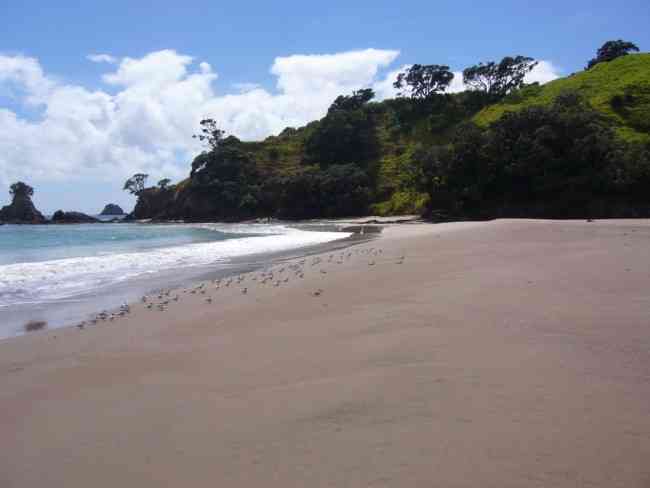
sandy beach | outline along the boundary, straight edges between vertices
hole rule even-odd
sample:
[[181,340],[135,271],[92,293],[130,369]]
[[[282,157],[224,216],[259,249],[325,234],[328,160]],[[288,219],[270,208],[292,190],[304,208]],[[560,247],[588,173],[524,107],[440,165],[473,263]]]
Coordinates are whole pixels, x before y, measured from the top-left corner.
[[490,222],[388,225],[380,238],[337,251],[274,265],[272,278],[257,271],[232,282],[206,283],[131,305],[128,315],[92,325],[37,332],[0,342],[0,487],[324,487],[650,487],[650,222],[645,220],[595,221],[498,220]]

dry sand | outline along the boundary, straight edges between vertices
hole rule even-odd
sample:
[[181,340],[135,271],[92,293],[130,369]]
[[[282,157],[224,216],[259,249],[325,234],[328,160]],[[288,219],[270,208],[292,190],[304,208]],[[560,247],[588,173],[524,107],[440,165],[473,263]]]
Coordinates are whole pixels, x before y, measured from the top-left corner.
[[135,305],[128,317],[88,327],[43,331],[0,342],[0,487],[376,487],[650,487],[650,224],[646,221],[573,222],[501,221],[482,223],[396,226],[387,228],[383,238],[351,248],[352,256],[337,264],[338,256],[314,266],[308,257],[303,280],[292,274],[288,283],[261,285],[247,277],[242,284],[209,291],[214,303],[205,303],[206,295],[185,293],[164,312]]

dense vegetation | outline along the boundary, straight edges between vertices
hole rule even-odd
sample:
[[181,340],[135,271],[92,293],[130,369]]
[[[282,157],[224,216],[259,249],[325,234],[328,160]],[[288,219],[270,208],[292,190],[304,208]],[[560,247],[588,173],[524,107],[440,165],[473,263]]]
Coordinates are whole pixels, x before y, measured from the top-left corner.
[[543,85],[524,85],[524,77],[537,63],[525,56],[506,57],[499,62],[480,63],[464,70],[463,79],[473,89],[452,95],[445,92],[454,76],[445,65],[414,65],[398,76],[395,86],[403,92],[401,97],[377,103],[370,88],[336,98],[324,118],[299,129],[290,128],[261,142],[243,142],[220,131],[217,121],[205,119],[197,137],[208,146],[192,163],[189,178],[173,186],[168,179],[146,188],[146,175],[138,174],[126,182],[125,189],[139,196],[133,217],[199,220],[236,220],[271,216],[290,219],[418,212],[438,218],[509,216],[629,216],[650,214],[650,54],[627,55],[637,47],[623,41],[612,41],[602,46],[586,71]]

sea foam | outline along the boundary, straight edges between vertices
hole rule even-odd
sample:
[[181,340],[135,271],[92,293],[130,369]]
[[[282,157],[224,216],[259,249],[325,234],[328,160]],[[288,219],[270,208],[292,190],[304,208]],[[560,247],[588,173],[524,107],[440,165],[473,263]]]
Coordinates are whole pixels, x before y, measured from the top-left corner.
[[[279,225],[266,225],[244,224],[239,225],[201,224],[196,227],[230,234],[230,239],[159,248],[145,251],[77,257],[37,262],[19,263],[0,266],[0,308],[15,305],[53,301],[82,294],[102,287],[151,274],[213,265],[226,264],[233,259],[249,255],[280,252],[307,246],[320,244],[347,237],[349,233],[308,231]],[[242,234],[238,239],[235,234]]]

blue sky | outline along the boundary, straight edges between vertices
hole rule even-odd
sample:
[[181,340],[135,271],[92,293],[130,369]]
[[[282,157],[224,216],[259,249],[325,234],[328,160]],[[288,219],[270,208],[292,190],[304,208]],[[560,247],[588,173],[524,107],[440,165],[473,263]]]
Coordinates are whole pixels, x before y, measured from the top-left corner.
[[[416,62],[447,64],[456,72],[478,61],[496,59],[509,54],[525,54],[547,62],[538,77],[542,81],[580,70],[605,40],[621,38],[635,42],[646,52],[650,47],[650,5],[647,1],[609,2],[594,1],[498,2],[239,2],[225,3],[210,1],[177,2],[157,1],[70,2],[1,2],[0,12],[0,186],[20,178],[36,186],[36,202],[46,213],[61,208],[95,212],[110,200],[130,207],[133,201],[120,190],[125,176],[143,169],[155,178],[169,176],[176,180],[187,173],[191,156],[200,150],[190,138],[195,122],[205,115],[218,117],[229,132],[250,140],[279,131],[284,125],[298,125],[321,115],[337,92],[364,86],[375,86],[382,96],[391,96],[389,75],[402,66]],[[87,57],[103,53],[110,62],[92,62]]]

